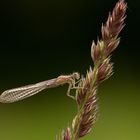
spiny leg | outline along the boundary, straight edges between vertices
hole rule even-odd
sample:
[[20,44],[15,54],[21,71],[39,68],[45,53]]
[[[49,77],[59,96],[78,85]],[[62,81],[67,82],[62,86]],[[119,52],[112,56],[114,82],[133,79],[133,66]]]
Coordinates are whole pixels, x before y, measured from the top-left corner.
[[75,96],[70,95],[70,92],[72,88],[73,84],[69,84],[69,86],[67,92],[67,96],[75,100]]
[[75,100],[75,96],[73,95],[71,95],[71,89],[78,89],[83,87],[75,86],[75,85],[79,83],[81,80],[82,79],[79,80],[75,82],[75,80],[72,81],[72,83],[70,83],[67,91],[67,96]]

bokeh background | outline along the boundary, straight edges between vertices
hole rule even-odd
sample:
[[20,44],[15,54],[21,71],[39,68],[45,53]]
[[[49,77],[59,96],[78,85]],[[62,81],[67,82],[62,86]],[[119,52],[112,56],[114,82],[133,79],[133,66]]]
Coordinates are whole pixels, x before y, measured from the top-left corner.
[[[69,74],[78,71],[84,75],[91,64],[92,67],[93,65],[90,55],[90,47],[93,39],[96,40],[100,35],[100,29],[102,22],[106,21],[109,11],[111,11],[117,1],[117,0],[48,0],[12,0],[1,0],[0,3],[0,91],[2,92],[7,89],[37,82],[56,77],[62,74]],[[95,125],[91,134],[83,138],[83,140],[140,140],[140,56],[139,34],[140,16],[140,4],[139,0],[127,0],[128,4],[126,26],[121,34],[122,38],[121,43],[113,55],[112,60],[115,63],[114,68],[115,73],[112,78],[103,83],[100,87],[98,95],[99,99],[100,115],[98,121]],[[0,104],[0,140],[53,140],[58,133],[70,123],[76,112],[76,105],[74,101],[66,97],[67,85],[53,89],[50,89],[28,99],[12,104]]]

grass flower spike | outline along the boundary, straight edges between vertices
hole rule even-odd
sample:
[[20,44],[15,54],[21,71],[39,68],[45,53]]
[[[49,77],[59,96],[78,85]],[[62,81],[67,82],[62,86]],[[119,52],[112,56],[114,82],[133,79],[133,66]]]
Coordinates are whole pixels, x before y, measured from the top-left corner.
[[96,121],[97,116],[98,112],[97,97],[96,97],[98,86],[99,88],[100,83],[112,76],[113,72],[113,64],[110,59],[111,59],[111,54],[117,47],[120,41],[120,39],[118,36],[124,26],[124,21],[126,17],[125,12],[126,14],[127,5],[124,0],[119,0],[115,6],[113,10],[112,15],[110,12],[108,18],[105,24],[102,25],[101,32],[102,35],[100,40],[98,40],[96,44],[93,40],[93,42],[91,48],[91,56],[94,64],[94,68],[90,68],[88,72],[87,73],[85,78],[83,77],[81,78],[81,82],[79,83],[79,87],[76,91],[76,100],[78,108],[77,109],[77,114],[73,120],[72,124],[66,131],[63,136],[62,140],[77,140],[82,137],[91,132],[93,125]]

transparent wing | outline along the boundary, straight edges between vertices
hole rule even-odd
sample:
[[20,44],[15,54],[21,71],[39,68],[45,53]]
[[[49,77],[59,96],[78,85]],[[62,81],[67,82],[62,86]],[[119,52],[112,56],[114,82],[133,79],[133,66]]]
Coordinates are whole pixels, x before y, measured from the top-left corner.
[[3,103],[10,103],[25,99],[26,98],[27,98],[34,95],[47,88],[49,88],[53,86],[54,84],[55,79],[51,79],[53,80],[49,80],[34,84],[21,87],[8,90],[4,91],[0,96],[0,102]]

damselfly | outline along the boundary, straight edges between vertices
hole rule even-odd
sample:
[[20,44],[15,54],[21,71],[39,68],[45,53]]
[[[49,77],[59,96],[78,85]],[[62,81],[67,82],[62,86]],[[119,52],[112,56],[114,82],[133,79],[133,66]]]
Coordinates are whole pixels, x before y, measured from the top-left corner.
[[69,86],[68,90],[67,95],[73,98],[74,97],[70,95],[70,91],[72,87],[75,87],[75,81],[79,79],[80,77],[79,73],[76,72],[70,75],[62,75],[56,78],[49,80],[48,80],[34,84],[24,86],[12,89],[7,90],[3,92],[0,96],[0,102],[3,103],[10,103],[25,99],[26,98],[27,98],[36,94],[42,91],[43,90],[50,88],[53,88],[58,86],[61,85],[68,83],[69,85]]

